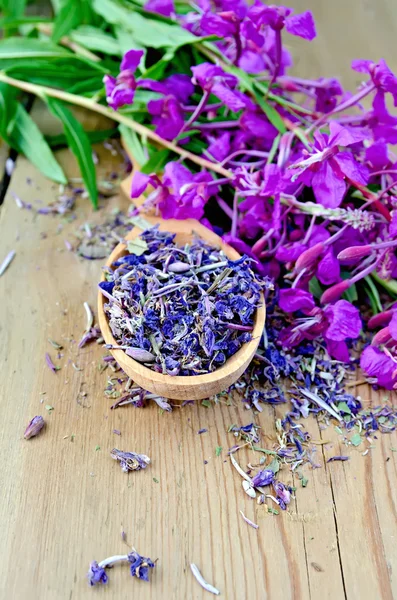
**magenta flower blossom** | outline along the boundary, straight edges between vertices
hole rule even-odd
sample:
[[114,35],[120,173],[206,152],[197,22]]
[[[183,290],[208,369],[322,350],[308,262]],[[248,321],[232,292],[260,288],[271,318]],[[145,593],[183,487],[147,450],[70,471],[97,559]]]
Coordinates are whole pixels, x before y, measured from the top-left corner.
[[203,63],[191,68],[193,75],[192,81],[203,89],[206,93],[211,93],[222,101],[232,112],[237,112],[245,108],[249,100],[244,94],[234,89],[237,86],[238,80],[235,76],[224,72],[221,67],[208,63]]
[[383,352],[378,348],[369,345],[363,352],[360,359],[360,366],[362,369],[368,376],[376,378],[378,385],[391,390],[396,389],[397,385],[397,363],[396,359],[392,357],[390,353]]
[[109,75],[105,75],[103,79],[106,91],[106,98],[109,105],[115,110],[125,105],[132,104],[133,102],[135,91],[138,85],[134,75],[144,53],[142,50],[129,50],[124,56],[121,63],[119,75],[115,78]]
[[288,289],[281,289],[279,295],[279,304],[281,309],[288,313],[297,311],[301,311],[306,314],[310,313],[315,307],[314,297],[309,292],[302,289],[290,288]]
[[261,3],[257,3],[249,11],[251,17],[260,25],[267,25],[276,31],[280,31],[285,27],[288,32],[293,35],[298,36],[310,41],[316,37],[316,31],[314,19],[310,10],[300,14],[292,15],[292,9],[282,6],[266,6]]
[[156,100],[152,100],[147,104],[148,112],[153,116],[152,123],[156,125],[156,133],[166,140],[173,140],[180,132],[184,124],[184,115],[179,101],[174,96],[170,95]]
[[312,154],[306,158],[292,165],[293,173],[292,179],[307,185],[311,185],[317,202],[328,208],[336,208],[340,206],[348,188],[348,182],[364,185],[368,182],[369,173],[367,168],[356,160],[353,154],[348,151],[341,151],[339,147],[348,147],[364,140],[367,136],[366,131],[343,127],[335,121],[331,121],[329,135],[315,131],[314,136],[315,140]]
[[148,200],[158,207],[164,219],[168,219],[173,218],[177,219],[194,218],[200,220],[204,213],[204,207],[210,196],[208,188],[208,183],[212,181],[211,175],[204,171],[194,175],[184,166],[176,162],[172,162],[167,164],[165,168],[163,182],[155,175],[147,175],[137,172],[134,174],[131,191],[131,198],[138,198],[146,189],[151,184],[156,190],[149,196]]
[[334,78],[325,79],[322,78],[316,81],[316,86],[313,88],[316,98],[315,110],[319,112],[326,113],[331,112],[337,104],[337,96],[341,96],[343,93],[343,89],[339,81]]
[[366,73],[370,75],[373,84],[377,90],[377,96],[383,97],[385,93],[389,93],[392,95],[394,102],[394,106],[397,106],[397,78],[389,68],[384,59],[380,59],[379,64],[369,60],[354,60],[352,63],[352,68],[356,71],[362,73]]
[[144,9],[149,12],[157,13],[166,17],[172,17],[175,13],[175,9],[173,0],[149,0],[144,4]]
[[359,310],[346,300],[339,300],[335,304],[326,306],[324,310],[317,307],[310,310],[310,305],[315,302],[311,295],[303,290],[280,290],[280,307],[287,312],[292,312],[299,310],[308,316],[297,320],[291,327],[282,331],[280,337],[283,345],[287,347],[293,347],[299,344],[305,339],[311,340],[322,336],[325,340],[328,352],[333,357],[343,362],[349,362],[349,354],[346,340],[355,339],[359,336],[362,325]]

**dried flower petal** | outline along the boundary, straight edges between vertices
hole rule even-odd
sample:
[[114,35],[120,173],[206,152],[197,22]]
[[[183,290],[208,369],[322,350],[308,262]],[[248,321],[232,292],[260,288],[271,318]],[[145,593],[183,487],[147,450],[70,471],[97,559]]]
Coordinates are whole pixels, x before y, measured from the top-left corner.
[[145,469],[148,464],[150,464],[150,458],[144,454],[140,454],[131,452],[124,452],[114,448],[110,453],[112,458],[119,461],[121,467],[124,472],[142,470],[140,469]]
[[24,433],[24,437],[25,439],[29,439],[33,437],[38,435],[45,425],[45,422],[42,416],[35,416],[30,422],[26,428]]

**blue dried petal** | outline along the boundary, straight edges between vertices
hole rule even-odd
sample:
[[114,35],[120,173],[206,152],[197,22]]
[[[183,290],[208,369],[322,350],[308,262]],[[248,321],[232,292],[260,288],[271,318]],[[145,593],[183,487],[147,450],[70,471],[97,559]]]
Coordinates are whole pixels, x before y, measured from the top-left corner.
[[112,281],[103,281],[99,283],[99,287],[104,290],[110,294],[112,294],[113,289],[115,285],[116,284]]
[[103,567],[99,567],[97,562],[93,561],[90,565],[88,576],[89,584],[92,586],[99,584],[106,584],[108,581],[108,577]]
[[154,568],[155,566],[154,562],[149,558],[144,557],[134,550],[128,555],[128,559],[130,563],[130,571],[132,576],[143,580],[149,582],[149,568]]
[[274,478],[274,473],[272,470],[268,469],[264,469],[264,470],[258,472],[252,479],[252,483],[254,487],[260,487],[269,485],[273,482]]

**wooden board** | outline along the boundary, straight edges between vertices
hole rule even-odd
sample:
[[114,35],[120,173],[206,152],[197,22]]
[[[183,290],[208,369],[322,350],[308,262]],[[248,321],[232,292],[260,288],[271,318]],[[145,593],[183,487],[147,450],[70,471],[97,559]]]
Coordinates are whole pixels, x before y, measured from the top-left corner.
[[[193,404],[163,415],[156,405],[143,409],[128,407],[110,411],[111,401],[103,395],[107,376],[96,368],[104,352],[94,343],[78,352],[76,343],[85,329],[84,300],[95,306],[101,261],[83,261],[65,249],[64,238],[71,239],[79,223],[103,218],[103,214],[93,216],[88,201],[79,201],[77,222],[68,223],[58,217],[34,215],[16,208],[11,191],[26,201],[53,201],[58,191],[20,156],[0,217],[0,260],[13,248],[18,254],[0,282],[1,311],[0,316],[2,383],[0,388],[1,428],[0,514],[2,571],[0,597],[9,600],[90,599],[93,594],[111,600],[123,600],[127,598],[181,600],[210,598],[192,577],[188,564],[195,561],[208,581],[217,587],[226,600],[254,599],[275,600],[331,598],[366,599],[397,597],[397,555],[395,551],[397,491],[396,434],[379,436],[374,448],[363,458],[361,449],[342,448],[352,459],[346,463],[325,463],[326,458],[339,451],[340,438],[331,428],[320,432],[314,420],[306,423],[315,439],[329,442],[317,450],[322,469],[307,470],[308,487],[299,490],[289,512],[273,517],[243,493],[240,478],[227,459],[226,449],[233,445],[233,437],[225,432],[230,424],[255,422],[262,426],[267,447],[275,441],[274,409],[268,406],[259,416],[245,410],[238,400],[208,408]],[[302,76],[317,72],[322,74],[343,73],[345,59],[359,56],[394,57],[389,35],[396,32],[396,18],[387,1],[376,3],[376,21],[371,3],[357,0],[348,3],[312,0],[322,38],[313,47],[306,43],[299,62]],[[129,551],[121,536],[121,528],[140,553],[158,560],[149,584],[131,578],[127,566],[112,569],[107,589],[90,590],[85,577],[90,561]],[[113,447],[149,454],[153,462],[146,470],[125,475],[108,454]],[[39,437],[25,442],[22,431],[35,414],[44,415],[49,426]],[[57,375],[45,366],[44,353],[57,354],[47,341],[48,336],[65,345]],[[362,386],[358,389],[366,403],[377,405],[384,397]],[[99,168],[110,173],[117,158],[101,150]],[[76,165],[67,152],[57,153],[69,175],[77,175]],[[236,456],[243,468],[258,457],[242,449]],[[258,530],[251,529],[241,518],[239,511],[260,525]],[[118,196],[109,201],[107,211],[127,203]],[[300,11],[311,3],[291,2]],[[88,392],[84,402],[77,401],[80,390]],[[346,6],[355,14],[344,22]],[[360,46],[364,30],[368,48]],[[224,449],[218,458],[214,452],[218,445]],[[70,360],[84,370],[75,372]],[[47,404],[54,407],[50,414],[45,408]],[[208,433],[197,434],[204,427]]]

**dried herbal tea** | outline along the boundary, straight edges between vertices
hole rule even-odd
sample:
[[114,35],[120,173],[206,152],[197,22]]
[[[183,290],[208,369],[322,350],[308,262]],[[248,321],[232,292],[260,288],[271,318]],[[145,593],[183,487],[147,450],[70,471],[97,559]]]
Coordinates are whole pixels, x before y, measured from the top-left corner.
[[76,249],[77,254],[82,257],[89,260],[102,259],[107,257],[117,244],[121,242],[126,234],[133,226],[129,217],[119,210],[107,218],[105,222],[95,225],[91,225],[87,223],[81,226],[76,234],[80,241]]
[[130,253],[114,262],[111,269],[105,269],[106,280],[98,285],[109,302],[104,305],[110,327],[118,345],[113,347],[125,350],[126,354],[155,371],[171,375],[196,375],[214,371],[239,350],[242,345],[252,339],[255,312],[261,301],[262,284],[251,269],[251,260],[246,255],[232,262],[221,250],[208,245],[198,238],[181,248],[175,243],[175,235],[152,228],[143,232]]

